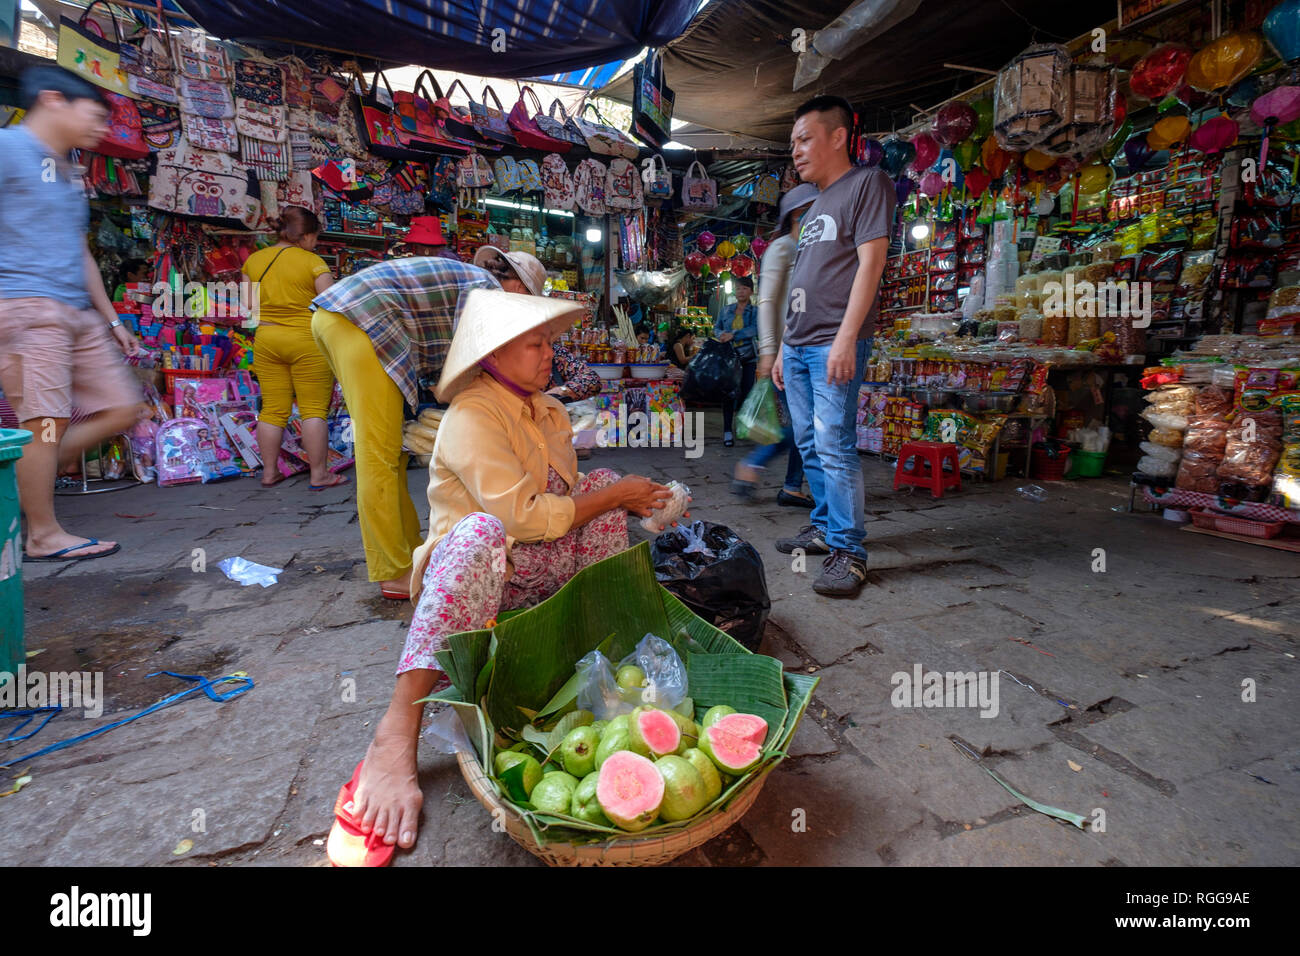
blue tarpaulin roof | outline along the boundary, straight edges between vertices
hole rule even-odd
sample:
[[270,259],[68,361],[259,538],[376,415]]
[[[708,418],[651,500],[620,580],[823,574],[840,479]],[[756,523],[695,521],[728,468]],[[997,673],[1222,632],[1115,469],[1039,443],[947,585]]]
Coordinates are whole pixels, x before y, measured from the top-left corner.
[[645,46],[658,47],[682,33],[699,4],[694,0],[403,0],[181,0],[180,6],[212,35],[237,41],[282,43],[311,46],[388,62],[417,63],[448,70],[507,77],[532,77],[587,69],[635,57]]

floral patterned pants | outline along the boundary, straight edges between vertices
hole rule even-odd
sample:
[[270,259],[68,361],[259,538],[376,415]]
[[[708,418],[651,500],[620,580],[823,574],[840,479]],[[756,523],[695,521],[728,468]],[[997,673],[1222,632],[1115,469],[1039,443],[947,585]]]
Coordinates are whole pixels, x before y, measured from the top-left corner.
[[[433,653],[445,649],[447,635],[480,628],[500,611],[531,607],[552,595],[580,569],[628,549],[627,512],[616,508],[550,542],[516,543],[509,555],[514,574],[506,581],[506,536],[502,521],[485,513],[472,513],[461,520],[436,546],[425,570],[419,603],[412,620],[397,674],[416,669],[440,670]],[[583,478],[572,492],[578,494],[590,493],[616,482],[620,476],[608,469],[597,469]],[[567,483],[551,469],[547,493],[570,494]]]

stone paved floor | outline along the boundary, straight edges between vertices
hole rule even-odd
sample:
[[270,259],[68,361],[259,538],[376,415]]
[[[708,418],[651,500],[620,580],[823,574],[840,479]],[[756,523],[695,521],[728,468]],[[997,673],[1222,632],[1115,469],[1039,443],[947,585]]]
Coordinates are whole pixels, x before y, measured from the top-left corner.
[[[694,461],[673,450],[598,450],[591,464],[687,481],[695,493],[694,515],[733,526],[763,553],[773,608],[763,650],[822,680],[793,748],[740,825],[679,860],[686,865],[755,864],[1300,864],[1300,770],[1296,654],[1300,620],[1300,556],[1187,533],[1157,518],[1116,513],[1129,494],[1121,478],[1050,484],[1048,501],[1036,503],[1016,495],[1017,480],[970,486],[941,500],[891,491],[890,469],[865,458],[871,583],[855,602],[817,598],[803,574],[770,547],[774,537],[797,530],[804,514],[769,503],[740,504],[726,492],[731,466],[743,450],[714,447]],[[60,717],[32,741],[6,746],[8,758],[135,711],[177,689],[158,669],[215,676],[246,670],[257,689],[223,705],[195,698],[33,763],[31,784],[4,800],[3,864],[321,864],[333,797],[361,755],[388,696],[410,609],[380,600],[365,578],[351,489],[310,493],[304,477],[263,492],[251,479],[213,486],[134,490],[58,501],[68,527],[122,541],[123,553],[104,561],[26,567],[27,646],[40,670],[103,670],[108,704],[98,721]],[[420,762],[426,812],[419,845],[398,865],[537,864],[530,855],[493,830],[449,758],[424,749]],[[892,674],[923,669],[1001,671],[998,717],[984,720],[973,710],[891,707]],[[1093,817],[1105,810],[1105,832],[1082,832],[1026,808],[953,746],[956,736],[1013,786],[1038,801]],[[214,568],[233,554],[286,569],[273,588],[240,588]],[[410,471],[409,486],[422,504],[425,473]],[[343,678],[356,681],[356,702],[342,701]],[[1106,572],[1092,571],[1097,548],[1105,549]],[[206,574],[192,570],[198,547],[206,554]],[[1254,681],[1256,701],[1242,701],[1246,679]],[[172,851],[185,838],[195,846],[179,858]]]

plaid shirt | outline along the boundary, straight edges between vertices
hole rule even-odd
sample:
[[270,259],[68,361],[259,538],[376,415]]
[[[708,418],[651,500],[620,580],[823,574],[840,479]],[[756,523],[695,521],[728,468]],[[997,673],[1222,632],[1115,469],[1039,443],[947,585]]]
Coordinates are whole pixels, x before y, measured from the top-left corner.
[[342,314],[370,337],[379,361],[413,408],[418,405],[419,377],[435,379],[440,373],[452,339],[461,294],[473,288],[500,289],[495,277],[479,267],[440,257],[410,257],[382,262],[364,269],[336,283],[312,301],[315,307]]

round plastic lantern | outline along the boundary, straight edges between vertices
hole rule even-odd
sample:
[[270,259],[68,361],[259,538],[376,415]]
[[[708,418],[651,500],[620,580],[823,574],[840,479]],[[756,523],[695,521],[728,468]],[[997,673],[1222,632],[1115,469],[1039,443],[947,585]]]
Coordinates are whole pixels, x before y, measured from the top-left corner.
[[1167,149],[1184,141],[1190,133],[1190,122],[1186,116],[1177,115],[1161,117],[1154,125],[1147,138],[1148,144],[1156,151]]
[[723,271],[727,268],[727,259],[717,254],[708,256],[707,265],[713,273],[719,273]]
[[1235,143],[1239,133],[1239,125],[1225,114],[1212,118],[1201,124],[1191,135],[1189,141],[1189,147],[1208,155],[1215,155],[1224,151]]
[[946,104],[937,111],[932,121],[932,128],[935,139],[943,146],[952,147],[966,139],[974,132],[979,118],[974,109],[965,102],[958,101]]
[[1147,136],[1143,134],[1136,134],[1126,141],[1123,148],[1126,164],[1130,174],[1135,174],[1141,172],[1151,160],[1157,151],[1149,144]]
[[916,155],[915,148],[910,142],[894,137],[885,141],[882,146],[883,152],[883,158],[880,165],[891,178],[897,178]]
[[980,153],[979,144],[971,138],[962,141],[952,148],[952,154],[962,172],[968,172],[978,162]]
[[1048,190],[1044,189],[1038,196],[1030,206],[1030,212],[1034,215],[1041,216],[1050,215],[1055,206],[1055,200]]
[[754,260],[745,255],[739,255],[732,259],[731,264],[731,270],[732,274],[738,277],[746,277],[750,275],[754,267]]
[[1023,165],[1028,169],[1035,172],[1041,172],[1046,170],[1052,166],[1056,160],[1054,157],[1035,149],[1031,149],[1024,154],[1022,158]]
[[1154,101],[1162,99],[1177,89],[1185,74],[1193,54],[1189,48],[1182,44],[1166,43],[1155,47],[1135,64],[1129,79],[1130,88],[1135,94]]
[[741,233],[733,238],[733,243],[737,252],[743,253],[749,250],[751,245],[749,238]]
[[754,256],[761,260],[769,245],[769,241],[760,236],[756,236],[750,245],[750,250]]
[[965,178],[965,188],[970,197],[977,199],[981,196],[991,183],[992,179],[988,172],[981,167],[975,166],[967,172]]
[[696,241],[698,247],[701,251],[706,253],[713,249],[716,242],[716,237],[710,232],[706,230],[698,234]]
[[901,206],[906,203],[911,195],[915,185],[914,181],[906,176],[901,176],[896,182],[896,194],[897,204]]
[[1300,0],[1284,0],[1267,15],[1262,24],[1262,30],[1270,45],[1287,64],[1292,65],[1300,61]]
[[707,264],[707,260],[703,253],[698,251],[693,251],[684,256],[684,266],[687,272],[694,277],[699,277],[701,274],[701,269]]
[[942,191],[944,187],[944,180],[940,173],[933,171],[928,171],[922,178],[920,184],[920,192],[928,198],[933,198],[938,196]]
[[1227,91],[1227,104],[1232,107],[1243,108],[1249,107],[1263,92],[1259,78],[1254,76],[1248,76]]
[[732,273],[730,269],[725,269],[717,274],[719,281],[724,282],[730,281],[732,277]]
[[971,106],[977,117],[975,128],[972,135],[975,139],[981,140],[992,133],[994,117],[994,106],[991,98],[984,98],[973,102]]
[[717,244],[716,250],[717,254],[725,259],[729,259],[735,255],[737,250],[735,244],[730,240],[725,239]]
[[1080,195],[1093,195],[1106,191],[1115,180],[1115,171],[1109,166],[1095,163],[1084,167],[1078,173],[1078,188]]
[[911,165],[916,172],[923,172],[929,169],[939,157],[941,147],[935,137],[926,132],[920,132],[913,138],[912,143],[914,150],[914,158]]
[[1014,158],[1014,154],[1001,148],[998,144],[995,137],[991,136],[986,138],[981,148],[981,160],[984,167],[994,179],[1001,178],[1011,164]]
[[1211,102],[1212,98],[1209,94],[1198,91],[1193,88],[1184,80],[1174,94],[1178,101],[1192,111],[1198,111],[1204,108]]
[[880,142],[874,139],[864,137],[859,143],[859,161],[861,165],[869,167],[880,165],[884,157],[884,150]]
[[1259,34],[1249,31],[1227,33],[1194,54],[1188,65],[1186,77],[1192,87],[1205,93],[1225,89],[1248,75],[1258,63],[1262,55],[1264,44]]
[[1252,103],[1250,114],[1253,121],[1261,127],[1281,125],[1300,118],[1300,87],[1292,86],[1279,86],[1259,97]]

